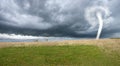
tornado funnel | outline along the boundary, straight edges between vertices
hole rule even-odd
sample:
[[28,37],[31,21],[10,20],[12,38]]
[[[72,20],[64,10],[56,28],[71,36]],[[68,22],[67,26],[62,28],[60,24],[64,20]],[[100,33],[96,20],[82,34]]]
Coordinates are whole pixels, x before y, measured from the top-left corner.
[[101,35],[103,26],[103,22],[102,15],[100,12],[97,12],[96,16],[97,16],[99,24],[99,26],[97,34],[96,39],[99,39]]

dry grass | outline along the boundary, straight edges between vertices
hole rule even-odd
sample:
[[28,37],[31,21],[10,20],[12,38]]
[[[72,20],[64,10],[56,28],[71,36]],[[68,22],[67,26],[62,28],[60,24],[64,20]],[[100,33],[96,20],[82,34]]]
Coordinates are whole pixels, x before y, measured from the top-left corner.
[[57,46],[70,45],[74,45],[72,46],[77,45],[94,45],[102,48],[111,49],[111,51],[118,50],[120,49],[120,39],[105,39],[95,40],[91,39],[93,40],[68,40],[62,41],[48,42],[0,42],[0,48],[9,47],[14,47],[27,46]]
[[39,46],[37,45],[44,46],[52,46],[56,45],[54,46],[65,45],[93,45],[102,46],[106,46],[106,45],[112,48],[113,47],[118,47],[120,44],[120,39],[104,39],[96,40],[93,39],[89,40],[68,40],[62,41],[48,42],[0,42],[0,47],[2,48],[3,47],[16,46],[29,46],[33,45],[31,46],[35,45]]

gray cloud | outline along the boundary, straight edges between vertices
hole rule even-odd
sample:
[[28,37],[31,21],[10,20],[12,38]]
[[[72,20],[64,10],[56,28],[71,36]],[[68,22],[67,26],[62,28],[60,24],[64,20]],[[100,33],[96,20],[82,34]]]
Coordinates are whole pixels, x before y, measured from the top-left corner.
[[[0,33],[11,33],[29,35],[46,36],[59,36],[76,37],[82,37],[80,38],[86,37],[90,38],[91,37],[95,37],[98,27],[94,27],[94,29],[88,29],[93,26],[87,21],[84,15],[85,15],[85,10],[86,8],[91,6],[95,0],[58,0],[1,0],[0,5]],[[108,2],[108,4],[107,2],[109,8],[112,13],[111,16],[115,18],[114,19],[113,21],[109,23],[104,25],[103,34],[102,32],[102,37],[113,37],[120,34],[120,21],[119,17],[120,17],[119,11],[120,11],[119,5],[120,7],[120,1],[118,0],[107,0]],[[106,0],[105,0],[103,1],[105,2]]]

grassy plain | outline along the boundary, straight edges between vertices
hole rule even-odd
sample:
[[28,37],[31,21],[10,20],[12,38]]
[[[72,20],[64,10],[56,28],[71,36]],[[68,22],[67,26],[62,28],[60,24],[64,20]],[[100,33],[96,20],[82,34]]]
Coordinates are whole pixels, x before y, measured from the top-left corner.
[[1,42],[0,45],[0,66],[120,66],[120,39],[102,39],[100,40],[73,40],[65,41],[47,42]]

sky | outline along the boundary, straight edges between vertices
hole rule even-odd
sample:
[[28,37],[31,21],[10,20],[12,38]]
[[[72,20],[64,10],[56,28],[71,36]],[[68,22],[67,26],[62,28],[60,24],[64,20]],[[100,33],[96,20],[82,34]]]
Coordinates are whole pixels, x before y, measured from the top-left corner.
[[96,12],[101,11],[103,20],[104,22],[103,29],[101,34],[101,38],[107,38],[116,37],[116,38],[120,37],[120,6],[120,0],[0,0],[0,39],[5,38],[11,38],[15,37],[20,38],[20,37],[25,38],[36,38],[40,36],[45,37],[65,37],[84,38],[95,38],[98,30],[99,25],[96,16]]

